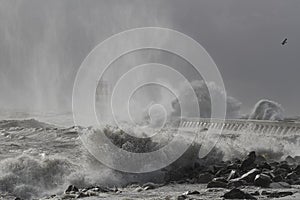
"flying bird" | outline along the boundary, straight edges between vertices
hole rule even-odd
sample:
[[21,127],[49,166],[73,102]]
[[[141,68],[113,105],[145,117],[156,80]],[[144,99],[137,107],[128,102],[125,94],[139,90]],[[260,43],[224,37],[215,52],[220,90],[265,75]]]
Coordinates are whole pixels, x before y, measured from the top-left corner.
[[281,45],[283,45],[287,44],[287,38],[285,38],[281,43]]

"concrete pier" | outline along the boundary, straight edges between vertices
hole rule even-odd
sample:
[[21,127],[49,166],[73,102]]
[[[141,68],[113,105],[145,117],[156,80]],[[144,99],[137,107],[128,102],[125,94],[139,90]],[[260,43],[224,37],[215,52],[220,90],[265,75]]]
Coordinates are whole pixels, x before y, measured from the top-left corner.
[[246,130],[257,133],[274,134],[279,135],[283,135],[296,133],[300,133],[300,123],[298,122],[275,121],[259,120],[232,119],[228,119],[224,120],[216,119],[201,118],[199,119],[183,119],[180,125],[181,129],[182,128],[192,129],[197,128],[220,129],[230,131],[242,131]]

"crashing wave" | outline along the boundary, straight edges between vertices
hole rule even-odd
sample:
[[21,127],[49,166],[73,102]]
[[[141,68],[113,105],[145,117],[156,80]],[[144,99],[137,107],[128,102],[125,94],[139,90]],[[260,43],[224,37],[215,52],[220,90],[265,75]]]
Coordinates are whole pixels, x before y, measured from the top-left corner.
[[251,114],[249,115],[249,119],[262,120],[267,120],[280,121],[284,119],[283,111],[284,111],[281,105],[276,102],[268,100],[263,99],[263,100],[258,101],[254,107]]
[[15,158],[8,158],[0,161],[0,191],[10,193],[24,199],[29,199],[33,197],[36,197],[42,194],[46,191],[56,190],[60,186],[64,184],[66,178],[71,172],[75,170],[74,166],[71,162],[66,159],[60,158],[55,158],[39,159],[26,155],[22,155]]

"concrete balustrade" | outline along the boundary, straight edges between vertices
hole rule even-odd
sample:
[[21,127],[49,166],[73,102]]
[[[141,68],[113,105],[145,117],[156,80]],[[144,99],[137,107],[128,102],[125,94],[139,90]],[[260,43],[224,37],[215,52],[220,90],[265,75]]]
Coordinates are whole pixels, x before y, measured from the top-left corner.
[[215,119],[207,119],[201,118],[203,119],[183,119],[180,125],[181,128],[185,128],[192,129],[197,128],[220,129],[232,131],[252,131],[256,133],[260,133],[277,134],[275,135],[283,134],[287,134],[300,133],[300,123],[298,122],[271,121],[258,120],[230,119],[225,120]]

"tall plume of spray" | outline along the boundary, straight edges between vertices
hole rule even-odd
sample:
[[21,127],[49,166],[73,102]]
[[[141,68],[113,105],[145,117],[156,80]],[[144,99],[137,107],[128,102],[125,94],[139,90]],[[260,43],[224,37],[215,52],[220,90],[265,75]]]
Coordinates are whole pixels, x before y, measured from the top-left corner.
[[73,84],[77,70],[83,60],[90,51],[99,43],[111,35],[131,28],[147,26],[156,26],[171,27],[170,20],[163,18],[158,18],[159,14],[156,8],[165,6],[161,3],[155,3],[124,1],[120,2],[108,1],[104,3],[103,2],[87,1],[83,3],[80,1],[55,1],[43,2],[31,0],[29,1],[2,1],[0,5],[0,52],[0,91],[1,95],[0,104],[0,109],[20,110],[30,112],[34,111],[45,112],[62,112],[71,110],[71,101]]
[[[215,97],[227,95],[214,83],[212,82],[206,84],[204,81],[192,81],[192,83],[191,84],[197,96],[198,104],[200,108],[200,116],[189,116],[192,117],[196,117],[209,118],[211,115],[211,96],[215,96]],[[229,118],[238,118],[240,115],[239,111],[240,111],[241,104],[238,100],[233,97],[229,96],[227,96],[227,110],[226,117]],[[177,100],[172,101],[172,106],[174,110],[172,114],[174,116],[179,116],[180,114],[180,106]],[[189,96],[192,95],[188,93],[185,87],[181,87],[180,89],[180,93],[186,101],[190,101]],[[208,88],[210,88],[211,94],[209,93]],[[193,110],[191,108],[190,113],[193,113]],[[223,98],[218,98],[221,99]]]
[[263,99],[256,103],[250,115],[249,114],[249,119],[262,120],[283,120],[284,118],[284,113],[283,115],[284,110],[280,104],[274,101]]

